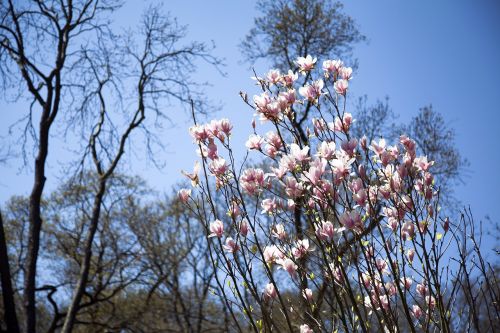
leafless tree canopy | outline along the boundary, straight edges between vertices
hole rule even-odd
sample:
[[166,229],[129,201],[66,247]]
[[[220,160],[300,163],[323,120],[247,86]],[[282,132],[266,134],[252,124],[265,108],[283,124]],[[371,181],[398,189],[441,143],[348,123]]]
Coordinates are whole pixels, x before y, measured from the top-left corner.
[[[8,331],[17,332],[22,328],[28,332],[35,332],[37,328],[37,294],[49,290],[38,285],[37,261],[41,256],[40,243],[45,231],[42,207],[51,134],[62,134],[71,139],[75,133],[79,134],[83,153],[78,156],[71,169],[76,171],[72,180],[81,182],[89,172],[98,176],[93,189],[92,208],[86,215],[85,228],[80,230],[82,239],[78,268],[70,303],[63,315],[53,306],[53,324],[49,327],[56,330],[63,321],[61,332],[71,332],[75,324],[92,274],[91,268],[100,224],[106,190],[122,159],[133,147],[131,139],[138,133],[151,157],[154,144],[162,146],[154,134],[162,119],[169,119],[168,106],[187,104],[199,113],[210,110],[201,90],[202,86],[190,79],[198,59],[219,68],[221,61],[210,54],[213,47],[199,42],[184,42],[186,28],[167,15],[163,14],[160,7],[149,7],[145,13],[136,33],[129,32],[117,34],[110,30],[111,14],[120,7],[121,1],[109,0],[45,1],[16,2],[11,0],[0,3],[0,69],[3,88],[10,93],[14,101],[24,98],[28,99],[30,107],[18,122],[24,126],[22,152],[27,164],[31,157],[30,138],[33,142],[34,164],[33,188],[29,198],[29,209],[24,260],[22,272],[23,322],[18,324],[13,293],[5,283],[7,294],[5,305]],[[12,279],[8,268],[1,273],[5,281]],[[62,133],[53,132],[55,122],[61,122]],[[58,290],[49,288],[50,302],[53,293]],[[1,252],[2,260],[6,260],[6,252]]]
[[343,7],[341,3],[332,1],[280,0],[274,1],[262,0],[258,2],[257,7],[263,16],[255,17],[254,26],[241,44],[241,50],[248,61],[252,63],[261,58],[272,61],[273,66],[282,70],[296,67],[294,62],[299,55],[304,57],[309,54],[322,58],[334,57],[346,59],[352,54],[353,45],[364,40],[364,36],[360,33],[354,20],[343,12]]

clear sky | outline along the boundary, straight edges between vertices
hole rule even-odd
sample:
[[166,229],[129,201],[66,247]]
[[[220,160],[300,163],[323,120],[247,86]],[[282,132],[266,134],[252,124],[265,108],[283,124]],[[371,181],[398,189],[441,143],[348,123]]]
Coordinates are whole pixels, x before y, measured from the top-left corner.
[[[432,104],[436,110],[442,113],[456,131],[458,148],[471,162],[465,184],[457,187],[457,197],[471,206],[476,219],[488,215],[496,221],[500,220],[500,213],[496,206],[499,202],[500,174],[497,169],[500,164],[500,109],[498,101],[500,94],[500,2],[492,0],[436,0],[405,1],[389,0],[369,1],[348,1],[344,10],[356,20],[362,33],[368,37],[368,43],[355,47],[355,55],[359,60],[360,65],[352,84],[352,92],[357,95],[367,94],[372,101],[389,95],[392,109],[400,115],[400,121],[408,121],[424,105]],[[189,25],[189,38],[209,42],[213,40],[217,47],[215,55],[226,58],[226,77],[222,77],[214,70],[204,65],[197,70],[196,79],[213,83],[207,92],[213,100],[220,103],[222,108],[214,117],[228,117],[235,123],[235,143],[243,145],[245,138],[241,133],[248,133],[252,112],[242,103],[237,93],[241,90],[253,91],[252,74],[247,65],[242,65],[238,44],[252,26],[256,11],[252,0],[187,1],[172,0],[164,2],[164,9],[177,17],[180,23]],[[174,127],[165,129],[160,138],[168,146],[163,159],[167,166],[157,171],[151,163],[134,160],[128,163],[126,171],[144,176],[151,186],[161,191],[168,191],[171,185],[181,180],[180,169],[190,170],[196,156],[186,129],[190,124],[189,119],[179,108],[165,109],[176,123]],[[22,160],[14,158],[0,168],[0,204],[13,194],[28,194],[32,183],[31,168],[21,168]],[[25,113],[25,108],[0,102],[0,134],[3,147],[10,144],[19,151],[15,133],[9,135],[8,127]],[[64,163],[70,159],[69,147],[65,147],[63,142],[55,138],[53,148],[49,156],[47,190],[53,189],[58,182]],[[143,7],[143,1],[129,1],[127,5],[117,13],[117,25],[125,26],[136,22]],[[268,69],[265,63],[259,63],[255,68],[261,74]]]

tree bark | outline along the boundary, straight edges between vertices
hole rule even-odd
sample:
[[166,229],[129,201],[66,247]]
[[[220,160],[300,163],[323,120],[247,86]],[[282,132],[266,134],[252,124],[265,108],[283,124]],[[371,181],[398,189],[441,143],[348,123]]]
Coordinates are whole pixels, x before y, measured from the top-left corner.
[[19,333],[20,331],[17,316],[15,305],[14,296],[14,292],[12,286],[11,276],[7,250],[6,240],[5,236],[2,215],[0,211],[0,269],[2,292],[3,301],[4,309],[4,321],[7,327],[7,331],[13,333]]
[[41,213],[41,199],[46,179],[45,174],[45,166],[48,153],[50,122],[50,104],[48,103],[44,106],[40,122],[40,134],[38,152],[35,162],[34,184],[32,190],[29,201],[29,233],[28,238],[29,240],[26,260],[27,264],[24,282],[24,304],[26,320],[26,333],[36,333],[36,300],[35,296],[36,286],[36,268],[39,251],[42,222]]

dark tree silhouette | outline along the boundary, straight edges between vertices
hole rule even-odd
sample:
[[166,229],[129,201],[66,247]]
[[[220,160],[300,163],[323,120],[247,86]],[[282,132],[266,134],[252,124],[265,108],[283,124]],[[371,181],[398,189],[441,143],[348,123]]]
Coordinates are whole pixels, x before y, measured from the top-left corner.
[[296,67],[294,62],[297,57],[310,54],[320,58],[326,58],[331,57],[347,59],[352,55],[353,44],[366,40],[364,36],[360,33],[354,20],[343,12],[343,6],[340,2],[315,0],[279,0],[275,1],[261,0],[257,4],[257,8],[263,15],[254,19],[254,26],[241,44],[241,49],[248,62],[253,63],[259,59],[271,60],[273,66],[282,70]]
[[[110,0],[44,1],[18,2],[10,0],[0,3],[0,71],[4,90],[15,91],[16,99],[27,98],[31,103],[22,120],[25,124],[23,153],[27,162],[29,158],[28,137],[33,139],[35,147],[34,180],[29,202],[29,218],[23,292],[24,324],[17,325],[11,320],[9,331],[18,332],[21,325],[29,333],[37,330],[36,292],[41,291],[37,283],[37,262],[40,255],[40,239],[43,232],[41,205],[46,179],[46,166],[55,119],[65,122],[66,133],[80,133],[85,143],[77,165],[77,174],[93,170],[99,178],[94,194],[92,211],[88,216],[88,226],[76,285],[61,332],[71,332],[88,280],[93,242],[99,224],[104,194],[110,177],[115,173],[131,144],[132,137],[141,133],[149,152],[156,139],[153,130],[159,119],[169,118],[158,103],[168,101],[193,104],[197,111],[207,110],[199,87],[189,77],[195,69],[195,60],[200,59],[217,67],[221,62],[210,54],[212,47],[196,42],[184,43],[186,29],[170,17],[162,15],[159,8],[152,7],[147,10],[136,34],[130,32],[117,36],[109,30],[110,13],[119,8],[121,1]],[[10,297],[6,297],[5,309],[15,316],[16,309]],[[12,278],[7,270],[3,270],[2,279],[8,280]]]

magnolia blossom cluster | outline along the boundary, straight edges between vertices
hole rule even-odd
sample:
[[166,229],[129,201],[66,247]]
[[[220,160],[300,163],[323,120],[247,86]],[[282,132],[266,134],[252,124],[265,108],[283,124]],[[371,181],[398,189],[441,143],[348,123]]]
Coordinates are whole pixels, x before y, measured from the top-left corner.
[[[225,119],[191,127],[190,132],[198,148],[203,164],[229,203],[226,223],[221,216],[208,223],[208,237],[222,240],[220,250],[246,262],[259,257],[267,276],[286,272],[292,284],[297,286],[304,300],[311,305],[315,302],[314,292],[303,282],[318,275],[327,282],[341,286],[356,280],[363,296],[359,302],[371,311],[387,311],[404,295],[411,293],[417,295],[416,301],[408,300],[411,313],[417,321],[426,313],[430,316],[439,295],[430,287],[429,277],[419,271],[414,264],[417,242],[423,242],[439,210],[435,203],[436,191],[431,170],[434,163],[423,156],[418,156],[416,142],[403,134],[393,146],[381,139],[370,142],[366,137],[354,138],[350,131],[355,121],[350,113],[344,111],[340,101],[346,97],[353,71],[339,60],[325,60],[319,71],[316,58],[309,56],[297,58],[298,73],[291,71],[285,74],[271,69],[264,78],[256,77],[263,92],[254,96],[252,107],[261,120],[272,125],[265,133],[258,133],[255,123],[245,145],[247,150],[261,154],[264,167],[229,166],[219,151],[228,150],[228,139],[233,126]],[[318,112],[306,128],[307,138],[301,137],[296,131],[296,119],[305,108],[315,108]],[[265,303],[278,302],[279,288],[275,280],[271,279],[262,289],[259,300]],[[183,189],[178,193],[183,202],[188,202],[192,190]],[[194,186],[198,185],[199,165],[193,174],[185,173],[191,180]],[[261,231],[252,233],[253,240],[250,245],[249,230],[259,225]],[[300,332],[314,332],[307,323],[300,326]],[[246,281],[247,272],[240,272],[240,278]],[[350,261],[356,250],[357,262]],[[325,103],[330,103],[329,111],[324,111]],[[413,283],[417,276],[422,282],[417,284]],[[299,84],[299,73],[305,81]],[[383,241],[372,235],[377,232]],[[322,77],[314,78],[318,70]],[[418,254],[420,264],[426,264]],[[402,259],[397,259],[400,250]]]

